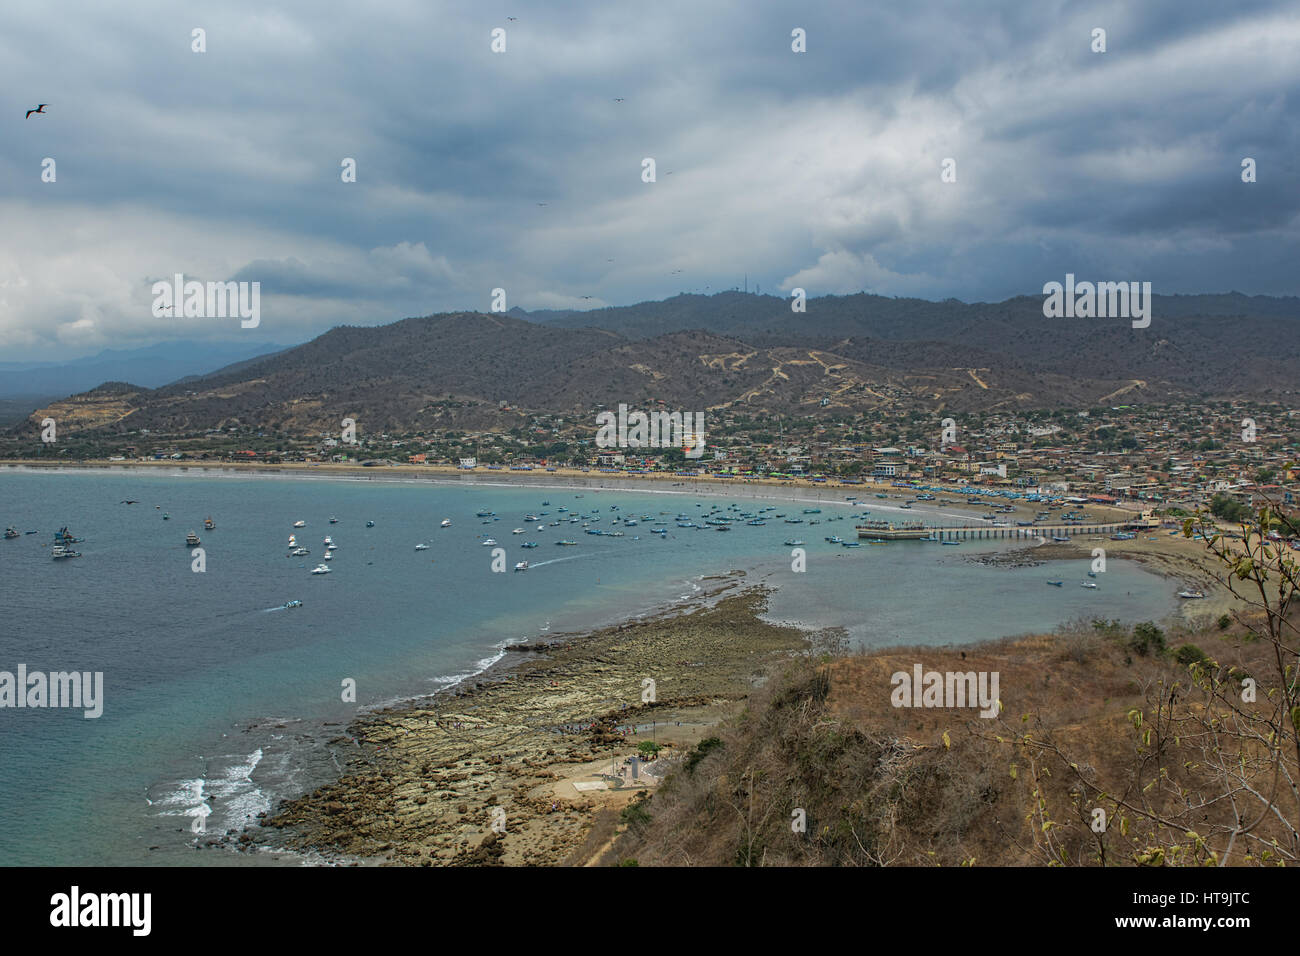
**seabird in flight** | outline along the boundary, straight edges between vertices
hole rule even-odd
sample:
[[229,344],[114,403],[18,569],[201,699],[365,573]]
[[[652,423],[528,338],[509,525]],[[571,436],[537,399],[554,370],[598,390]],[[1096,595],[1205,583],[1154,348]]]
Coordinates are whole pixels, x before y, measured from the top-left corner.
[[50,104],[39,104],[37,108],[28,110],[25,116],[25,119],[30,117],[34,113],[44,113],[45,107]]

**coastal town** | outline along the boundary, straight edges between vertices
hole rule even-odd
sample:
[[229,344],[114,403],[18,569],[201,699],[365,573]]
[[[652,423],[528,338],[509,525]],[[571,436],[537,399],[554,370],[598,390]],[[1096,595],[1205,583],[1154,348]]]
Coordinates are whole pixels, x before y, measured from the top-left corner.
[[61,435],[57,443],[34,442],[28,433],[12,434],[0,443],[0,460],[37,462],[164,463],[377,467],[436,472],[503,472],[786,483],[851,487],[862,485],[964,488],[1075,499],[1081,503],[1177,515],[1212,506],[1221,518],[1266,499],[1285,509],[1300,501],[1300,409],[1238,400],[1170,405],[1131,405],[1009,414],[936,415],[914,411],[880,411],[848,418],[834,415],[780,418],[747,415],[736,409],[709,410],[705,453],[697,460],[677,448],[598,447],[593,422],[604,405],[583,416],[565,417],[507,409],[518,423],[488,430],[406,434],[367,434],[363,423],[313,435],[292,435],[237,421],[197,435],[167,435],[145,429]]

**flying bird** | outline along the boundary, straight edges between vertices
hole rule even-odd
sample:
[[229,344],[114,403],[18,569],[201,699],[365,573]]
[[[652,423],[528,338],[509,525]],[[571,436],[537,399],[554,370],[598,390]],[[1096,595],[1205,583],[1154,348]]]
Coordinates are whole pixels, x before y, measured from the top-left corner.
[[39,104],[37,108],[28,110],[25,116],[25,119],[30,117],[34,113],[44,113],[45,107],[50,104]]
[[613,98],[615,102],[624,102],[624,98],[622,97]]
[[589,300],[593,298],[594,297],[589,295],[585,295],[580,297],[583,299],[588,300]]
[[539,202],[535,204],[540,207],[541,206],[546,206],[549,204],[546,202]]
[[508,21],[517,21],[518,18],[512,16],[507,18]]

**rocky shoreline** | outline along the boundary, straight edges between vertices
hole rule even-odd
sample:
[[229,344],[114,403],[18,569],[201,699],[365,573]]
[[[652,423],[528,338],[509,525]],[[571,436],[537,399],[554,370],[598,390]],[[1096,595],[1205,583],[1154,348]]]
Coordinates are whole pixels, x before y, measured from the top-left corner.
[[[263,849],[289,850],[339,862],[369,861],[400,865],[543,865],[588,863],[613,838],[620,810],[652,789],[673,762],[741,706],[747,695],[792,656],[807,652],[811,644],[807,632],[762,621],[767,592],[758,586],[735,592],[743,576],[737,572],[691,606],[544,645],[517,645],[508,667],[423,703],[373,713],[354,721],[347,731],[359,742],[340,779],[298,799],[285,802],[243,841]],[[626,761],[646,743],[660,758],[634,768]]]

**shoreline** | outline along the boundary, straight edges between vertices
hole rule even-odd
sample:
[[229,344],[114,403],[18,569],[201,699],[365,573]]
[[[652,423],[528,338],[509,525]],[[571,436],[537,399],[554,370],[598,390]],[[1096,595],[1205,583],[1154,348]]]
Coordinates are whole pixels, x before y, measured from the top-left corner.
[[[652,615],[583,633],[563,634],[509,654],[476,677],[425,698],[360,715],[346,727],[360,747],[335,781],[280,805],[239,845],[345,861],[410,865],[464,865],[490,863],[541,865],[585,862],[599,846],[583,851],[593,836],[612,835],[620,810],[655,787],[669,764],[739,708],[750,690],[765,681],[782,662],[813,647],[816,633],[761,620],[769,588],[748,583],[740,572],[708,578],[714,587]],[[669,756],[639,768],[636,781],[617,772],[644,741],[658,743]],[[645,700],[649,678],[654,700]],[[503,819],[504,834],[493,831]]]

